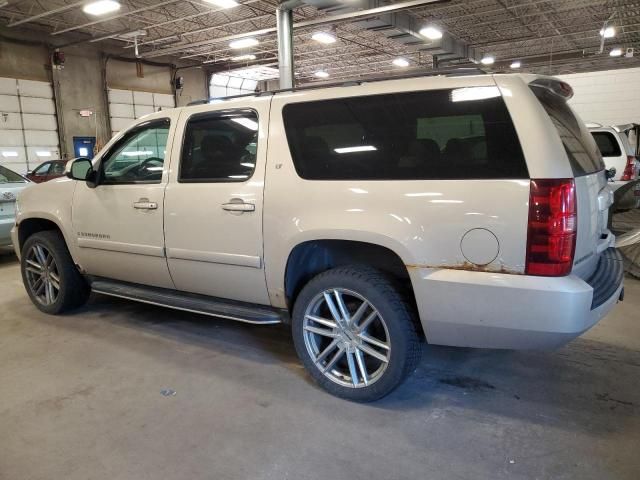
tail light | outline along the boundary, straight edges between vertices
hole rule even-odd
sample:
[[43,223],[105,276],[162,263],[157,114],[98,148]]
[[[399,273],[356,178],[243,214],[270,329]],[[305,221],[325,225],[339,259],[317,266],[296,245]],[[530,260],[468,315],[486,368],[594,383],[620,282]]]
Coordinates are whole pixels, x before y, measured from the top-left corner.
[[622,181],[629,181],[635,178],[635,157],[633,156],[629,156],[628,155],[627,160],[623,174],[621,178]]
[[577,229],[577,214],[575,185],[573,179],[531,179],[530,186],[528,232],[525,273],[529,275],[550,276],[564,276],[570,273],[574,258]]

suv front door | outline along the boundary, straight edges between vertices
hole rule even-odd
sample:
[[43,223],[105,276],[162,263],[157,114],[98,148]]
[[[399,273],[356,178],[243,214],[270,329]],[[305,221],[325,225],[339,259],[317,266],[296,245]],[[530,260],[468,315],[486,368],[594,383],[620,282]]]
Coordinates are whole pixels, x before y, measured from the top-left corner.
[[72,219],[79,249],[79,263],[87,274],[142,284],[167,288],[173,288],[166,261],[164,248],[163,217],[164,192],[167,184],[169,167],[166,152],[170,151],[178,112],[163,112],[162,117],[145,121],[130,129],[93,163],[97,173],[97,187],[92,188],[80,181],[75,190],[72,211]]
[[172,168],[170,182],[166,190],[165,203],[165,237],[169,269],[177,289],[229,299],[241,300],[259,304],[269,304],[264,271],[262,232],[263,193],[267,145],[270,98],[252,98],[245,108],[234,103],[234,108],[211,111],[211,105],[204,106],[183,111],[173,150],[173,158],[180,159],[180,165]]

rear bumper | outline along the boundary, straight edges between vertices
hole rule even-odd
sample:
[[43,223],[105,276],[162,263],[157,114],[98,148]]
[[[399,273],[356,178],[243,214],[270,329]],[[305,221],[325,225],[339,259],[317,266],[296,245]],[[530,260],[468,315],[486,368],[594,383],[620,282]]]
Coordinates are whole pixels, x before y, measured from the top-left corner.
[[485,348],[528,349],[548,349],[563,345],[592,327],[611,310],[619,298],[623,287],[622,263],[618,252],[614,248],[604,252],[595,274],[587,282],[574,275],[558,278],[456,270],[413,269],[411,275],[421,320],[428,342],[432,344]]

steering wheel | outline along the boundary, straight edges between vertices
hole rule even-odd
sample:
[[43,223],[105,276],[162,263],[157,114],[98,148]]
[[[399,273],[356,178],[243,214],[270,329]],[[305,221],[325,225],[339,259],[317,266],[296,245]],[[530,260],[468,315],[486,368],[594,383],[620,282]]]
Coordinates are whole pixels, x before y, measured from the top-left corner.
[[149,157],[140,163],[135,170],[138,177],[145,177],[143,178],[154,176],[162,173],[158,171],[148,171],[145,173],[142,172],[147,168],[147,165],[153,162],[156,162],[163,166],[164,161],[162,158],[156,157]]

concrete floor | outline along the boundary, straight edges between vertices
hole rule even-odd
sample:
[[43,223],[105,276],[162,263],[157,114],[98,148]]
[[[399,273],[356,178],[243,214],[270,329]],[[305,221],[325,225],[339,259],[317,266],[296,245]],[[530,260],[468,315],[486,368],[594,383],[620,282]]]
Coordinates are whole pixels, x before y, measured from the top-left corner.
[[[0,254],[0,479],[28,479],[190,479],[418,479],[640,479],[640,281],[626,279],[627,300],[589,333],[556,352],[511,352],[429,347],[414,375],[398,390],[377,404],[359,405],[336,399],[319,390],[299,366],[286,328],[257,327],[97,296],[82,310],[60,318],[41,314],[30,303],[22,287],[18,265],[11,253]],[[176,391],[175,395],[160,394],[165,389]]]

